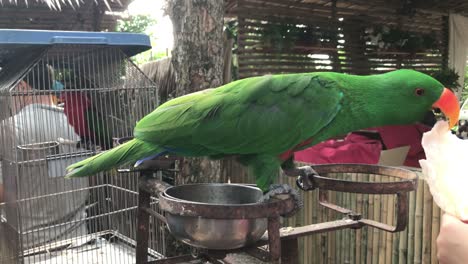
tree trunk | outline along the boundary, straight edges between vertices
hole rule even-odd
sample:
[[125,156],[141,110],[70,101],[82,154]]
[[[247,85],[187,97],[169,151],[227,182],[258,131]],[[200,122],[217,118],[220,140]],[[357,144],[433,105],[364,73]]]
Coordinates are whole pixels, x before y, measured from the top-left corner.
[[[193,0],[189,1],[181,0],[167,0],[167,4],[166,11],[171,18],[173,24],[174,40],[174,47],[172,53],[172,62],[177,85],[176,90],[176,96],[179,96],[208,88],[217,87],[223,84],[223,68],[224,64],[223,55],[223,31],[224,1],[214,0]],[[205,158],[190,158],[183,161],[181,165],[181,171],[176,179],[176,184],[181,184],[197,182],[221,182],[220,165],[220,161],[212,161]]]

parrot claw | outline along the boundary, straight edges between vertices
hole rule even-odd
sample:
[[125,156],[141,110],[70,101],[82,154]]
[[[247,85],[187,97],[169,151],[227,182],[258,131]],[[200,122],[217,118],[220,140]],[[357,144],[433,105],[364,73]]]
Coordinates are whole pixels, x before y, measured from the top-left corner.
[[310,166],[303,166],[303,167],[288,169],[282,169],[286,176],[293,177],[297,176],[296,185],[301,189],[305,191],[308,191],[316,189],[315,188],[313,181],[313,177],[315,176],[319,176],[319,174]]
[[260,202],[266,202],[270,200],[272,198],[279,198],[283,195],[286,195],[291,196],[294,200],[294,209],[290,212],[284,215],[281,216],[286,217],[290,217],[292,216],[303,207],[303,200],[298,191],[287,184],[271,184],[268,192],[264,194],[260,200]]

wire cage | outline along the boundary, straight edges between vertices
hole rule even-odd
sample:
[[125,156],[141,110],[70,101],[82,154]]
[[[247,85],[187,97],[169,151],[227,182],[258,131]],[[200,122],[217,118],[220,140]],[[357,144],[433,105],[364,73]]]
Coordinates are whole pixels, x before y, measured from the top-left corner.
[[[137,173],[123,170],[101,173],[92,177],[68,179],[64,177],[68,165],[119,144],[119,139],[131,136],[136,122],[158,105],[157,88],[128,57],[150,48],[149,39],[146,35],[116,33],[0,30],[0,96],[1,182],[4,192],[0,205],[0,263],[135,263],[136,210],[138,198]],[[155,259],[161,258],[165,253],[164,224],[152,218],[151,223],[149,256]]]

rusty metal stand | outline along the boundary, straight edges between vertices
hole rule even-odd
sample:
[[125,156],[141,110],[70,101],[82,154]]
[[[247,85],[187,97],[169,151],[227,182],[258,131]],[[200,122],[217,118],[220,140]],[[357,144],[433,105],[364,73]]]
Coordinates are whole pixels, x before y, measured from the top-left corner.
[[[294,207],[294,202],[292,198],[261,203],[252,208],[247,209],[240,206],[236,207],[196,206],[190,203],[186,203],[182,200],[175,200],[159,194],[159,205],[162,210],[173,214],[177,214],[222,219],[262,218],[268,218],[268,233],[254,245],[240,249],[223,251],[205,250],[200,254],[200,258],[216,263],[228,253],[245,252],[263,261],[271,261],[275,263],[290,264],[298,263],[298,237],[350,228],[358,229],[368,225],[388,232],[397,232],[406,229],[408,217],[408,193],[417,189],[417,175],[413,172],[399,168],[370,165],[344,164],[329,164],[325,165],[314,166],[315,171],[322,175],[333,173],[364,173],[395,177],[399,181],[389,182],[356,182],[333,179],[314,174],[301,175],[299,180],[301,188],[306,191],[318,189],[320,205],[344,214],[344,219],[298,227],[280,228],[280,216]],[[397,196],[396,207],[396,225],[392,226],[369,219],[362,218],[361,214],[331,203],[327,199],[328,190],[343,192],[369,194],[393,194]],[[139,191],[137,249],[137,264],[147,263],[162,264],[180,263],[197,258],[187,255],[147,262],[148,228],[149,215],[153,215],[164,221],[165,218],[149,208],[150,196],[165,188],[159,181],[146,179],[140,182]],[[264,245],[268,245],[268,250],[264,250]]]
[[137,222],[136,245],[136,263],[144,263],[148,261],[148,251],[149,229],[149,220],[150,214],[144,208],[150,208],[150,204],[151,194],[140,187],[139,192],[137,212]]

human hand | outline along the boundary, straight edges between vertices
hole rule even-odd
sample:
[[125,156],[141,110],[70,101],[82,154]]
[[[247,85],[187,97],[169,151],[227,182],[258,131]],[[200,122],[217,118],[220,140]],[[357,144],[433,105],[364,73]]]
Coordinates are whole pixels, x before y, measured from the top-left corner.
[[444,214],[442,220],[440,231],[437,240],[437,257],[440,264],[461,264],[468,263],[468,225],[457,218],[453,216],[448,214]]

